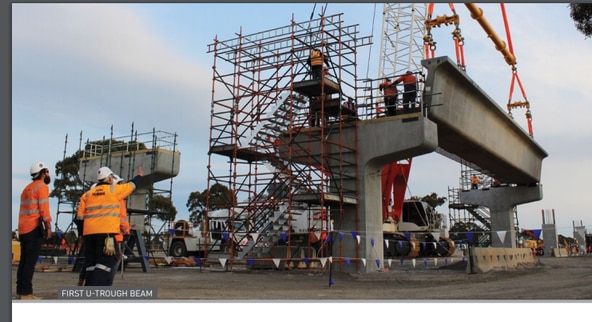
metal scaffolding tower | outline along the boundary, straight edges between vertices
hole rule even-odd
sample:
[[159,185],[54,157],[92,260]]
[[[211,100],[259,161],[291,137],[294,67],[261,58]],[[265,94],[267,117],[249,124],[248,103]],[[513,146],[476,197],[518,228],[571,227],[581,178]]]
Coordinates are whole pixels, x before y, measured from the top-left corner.
[[[116,173],[126,181],[131,180],[135,174],[136,167],[142,166],[145,173],[141,183],[127,201],[127,209],[133,233],[136,233],[135,242],[143,247],[147,244],[147,252],[167,251],[166,246],[161,239],[166,233],[170,227],[170,220],[161,220],[155,219],[159,214],[158,210],[152,209],[151,201],[158,196],[171,200],[173,179],[179,172],[180,153],[177,149],[177,134],[153,130],[145,133],[138,133],[132,124],[131,134],[128,136],[114,137],[113,126],[109,137],[91,141],[89,138],[83,145],[82,132],[78,149],[72,156],[67,156],[68,135],[66,137],[64,151],[64,157],[60,164],[60,172],[63,185],[53,192],[58,198],[56,225],[61,214],[70,214],[72,222],[64,232],[63,236],[76,236],[69,243],[68,255],[79,258],[80,244],[78,233],[74,231],[74,221],[77,211],[80,196],[89,189],[96,180],[95,176],[97,169],[103,166],[108,166]],[[77,166],[77,173],[73,174],[64,167]],[[157,183],[168,179],[168,184],[158,186]],[[145,232],[145,226],[150,228]],[[130,263],[134,258],[129,258]],[[146,259],[140,258],[142,262]]]
[[[226,185],[236,198],[230,197],[228,202],[230,235],[227,256],[231,262],[247,258],[261,259],[327,256],[327,249],[311,247],[311,241],[306,236],[311,232],[330,233],[332,220],[343,215],[344,207],[355,207],[357,195],[356,186],[356,147],[342,144],[342,130],[358,120],[355,115],[347,115],[341,104],[350,96],[356,101],[363,88],[358,85],[356,55],[358,48],[370,44],[370,37],[359,37],[356,25],[345,25],[341,14],[321,16],[306,22],[291,21],[289,25],[257,33],[245,35],[241,30],[236,38],[225,40],[216,39],[207,49],[214,57],[209,158],[208,163],[208,192],[214,184]],[[323,76],[317,80],[311,79],[307,62],[310,53],[313,48],[320,49],[329,61]],[[235,222],[240,221],[248,231],[239,237],[234,230]],[[308,223],[308,228],[295,232],[293,224],[298,219]],[[257,236],[252,242],[246,242],[248,236]],[[317,114],[319,125],[310,118]],[[320,227],[314,224],[321,216]]]

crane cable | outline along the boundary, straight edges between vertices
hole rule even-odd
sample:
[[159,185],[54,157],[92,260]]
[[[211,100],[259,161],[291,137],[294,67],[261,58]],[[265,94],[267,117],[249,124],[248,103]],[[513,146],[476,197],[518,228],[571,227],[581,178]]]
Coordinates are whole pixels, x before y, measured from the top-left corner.
[[[371,45],[369,51],[368,56],[366,70],[366,78],[369,78],[369,71],[371,58],[372,52],[372,47]],[[374,35],[374,28],[376,15],[377,5],[375,2],[374,7],[374,13],[372,18],[372,22],[371,35]]]
[[436,43],[433,39],[431,32],[432,27],[438,27],[443,24],[445,25],[454,24],[455,28],[452,33],[453,38],[455,45],[455,51],[458,68],[459,66],[464,72],[466,69],[466,65],[464,55],[464,38],[461,34],[461,30],[459,27],[460,23],[460,19],[456,11],[453,3],[449,3],[449,7],[453,14],[453,15],[449,17],[445,15],[441,16],[436,16],[436,18],[432,19],[434,8],[434,3],[428,3],[428,14],[425,23],[426,33],[424,36],[425,55],[427,59],[435,57]]
[[[531,137],[533,137],[532,118],[532,114],[530,110],[530,105],[527,98],[524,88],[518,74],[516,66],[515,67],[516,61],[512,65],[512,77],[510,86],[508,102],[507,106],[508,114],[512,117],[511,110],[515,108],[521,107],[525,107],[526,111],[525,115],[527,120],[528,132]],[[513,47],[511,37],[509,26],[504,3],[500,3],[508,44],[509,52],[514,55]],[[525,101],[517,101],[512,103],[512,99],[514,88],[515,82],[517,82],[523,97]]]

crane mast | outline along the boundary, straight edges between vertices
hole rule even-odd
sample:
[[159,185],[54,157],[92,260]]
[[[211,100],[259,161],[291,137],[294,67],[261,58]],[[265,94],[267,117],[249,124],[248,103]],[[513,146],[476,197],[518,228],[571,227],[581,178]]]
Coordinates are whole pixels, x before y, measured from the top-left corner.
[[383,13],[383,17],[381,39],[381,44],[378,75],[382,78],[387,76],[391,76],[403,74],[406,70],[418,71],[422,71],[421,60],[425,58],[423,38],[425,33],[426,7],[426,3],[385,3]]
[[[403,74],[408,70],[416,72],[424,70],[420,61],[425,58],[424,41],[427,6],[421,3],[385,3],[383,13],[378,77],[381,79],[387,77],[395,77]],[[382,185],[383,219],[399,222],[401,218],[403,204],[407,187],[412,158],[405,160],[400,160],[384,166],[382,172]],[[418,90],[422,92],[420,81]]]

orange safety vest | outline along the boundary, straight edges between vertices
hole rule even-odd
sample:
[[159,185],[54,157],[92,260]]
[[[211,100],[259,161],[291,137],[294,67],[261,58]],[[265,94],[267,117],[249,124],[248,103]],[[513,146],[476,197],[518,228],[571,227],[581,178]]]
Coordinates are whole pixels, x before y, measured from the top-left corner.
[[383,90],[384,96],[396,96],[398,92],[395,86],[391,86],[393,82],[389,81],[385,81],[379,85],[379,89],[382,90]]
[[50,224],[52,220],[50,213],[49,200],[49,188],[42,180],[38,179],[28,184],[21,193],[20,202],[20,207],[18,225],[18,230],[19,234],[25,234],[30,232],[37,228],[39,224],[39,218],[43,218],[43,220],[46,224]]
[[129,196],[135,189],[135,185],[132,181],[125,184],[112,185],[106,184],[100,184],[84,194],[81,198],[76,219],[84,221],[83,230],[83,235],[107,233],[118,234],[120,231],[122,212],[121,213],[122,200]]
[[412,91],[416,89],[416,77],[412,74],[406,74],[401,76],[395,80],[396,85],[397,84],[402,82],[404,85],[404,90],[407,91]]

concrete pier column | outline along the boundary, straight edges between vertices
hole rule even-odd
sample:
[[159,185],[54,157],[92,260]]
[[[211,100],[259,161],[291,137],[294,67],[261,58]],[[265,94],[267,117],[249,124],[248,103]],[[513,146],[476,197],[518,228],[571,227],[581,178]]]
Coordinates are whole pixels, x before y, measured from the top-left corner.
[[513,208],[520,204],[541,200],[543,196],[542,191],[542,185],[538,185],[531,187],[519,186],[497,187],[493,187],[488,190],[478,190],[462,191],[459,196],[462,203],[466,204],[483,206],[489,208],[490,212],[491,226],[491,230],[494,234],[501,231],[507,232],[503,241],[501,241],[496,236],[492,236],[492,247],[516,248],[516,235]]
[[[381,173],[384,166],[397,160],[404,160],[410,157],[423,155],[434,151],[438,145],[437,129],[436,124],[419,114],[414,116],[390,117],[373,120],[359,125],[358,132],[358,159],[356,163],[358,170],[358,216],[356,217],[355,206],[345,208],[344,215],[341,220],[334,223],[334,229],[344,234],[341,242],[337,236],[332,236],[335,240],[333,247],[333,257],[361,258],[366,260],[366,267],[361,263],[339,266],[344,271],[357,272],[373,272],[377,270],[376,260],[380,260],[381,266],[384,266],[382,223],[382,206]],[[352,230],[360,235],[360,245],[352,235]],[[374,239],[374,245],[370,242]]]
[[[134,209],[141,210],[148,209],[146,202],[146,197],[148,194],[148,189],[146,188],[138,187],[128,198],[127,205],[128,209]],[[129,221],[131,229],[139,229],[144,232],[144,213],[138,213],[128,212]]]

